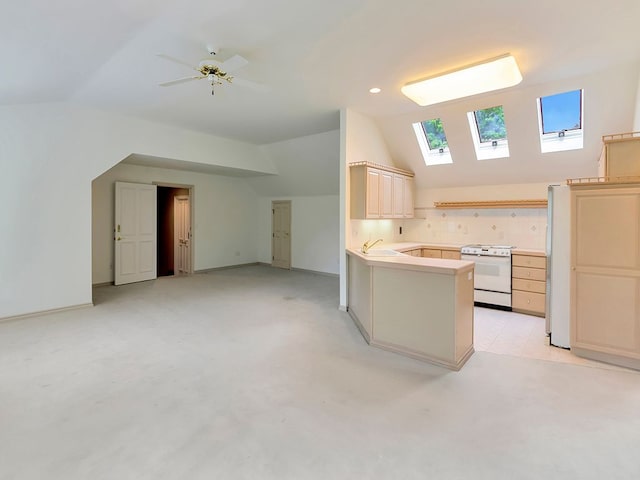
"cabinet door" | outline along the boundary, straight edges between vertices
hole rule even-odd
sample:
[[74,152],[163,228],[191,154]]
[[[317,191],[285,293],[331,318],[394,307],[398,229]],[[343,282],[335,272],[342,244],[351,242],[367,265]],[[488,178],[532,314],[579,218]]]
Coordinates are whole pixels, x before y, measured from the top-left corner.
[[380,189],[379,193],[380,199],[380,216],[384,218],[393,218],[393,173],[382,171],[380,173]]
[[572,189],[572,224],[571,347],[629,358],[640,362],[640,265],[640,188],[616,187],[612,188]]
[[461,256],[460,251],[442,250],[442,258],[445,259],[449,259],[460,260]]
[[366,214],[366,218],[376,218],[380,217],[380,171],[368,168],[367,171],[367,179],[366,202],[367,209]]
[[421,249],[421,256],[427,258],[442,258],[442,251],[438,249],[430,249],[425,248]]
[[393,218],[404,218],[404,203],[405,176],[398,174],[393,174]]
[[404,198],[403,207],[403,216],[406,218],[414,218],[414,211],[413,188],[413,177],[404,177],[404,183],[403,194]]

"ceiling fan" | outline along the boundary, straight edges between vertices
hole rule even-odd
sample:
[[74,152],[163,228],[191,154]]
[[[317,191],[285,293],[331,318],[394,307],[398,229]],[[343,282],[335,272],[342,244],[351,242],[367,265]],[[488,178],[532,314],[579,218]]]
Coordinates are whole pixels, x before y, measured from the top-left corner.
[[198,72],[199,75],[182,78],[166,82],[160,83],[159,86],[166,87],[175,85],[195,80],[200,80],[207,79],[211,85],[211,94],[214,95],[216,85],[221,85],[225,82],[247,86],[256,90],[265,90],[263,85],[230,75],[233,72],[245,66],[249,63],[245,58],[237,54],[222,62],[213,59],[214,56],[218,54],[218,48],[207,48],[211,57],[203,60],[195,67],[188,62],[165,54],[157,54],[157,56],[170,61],[187,67]]

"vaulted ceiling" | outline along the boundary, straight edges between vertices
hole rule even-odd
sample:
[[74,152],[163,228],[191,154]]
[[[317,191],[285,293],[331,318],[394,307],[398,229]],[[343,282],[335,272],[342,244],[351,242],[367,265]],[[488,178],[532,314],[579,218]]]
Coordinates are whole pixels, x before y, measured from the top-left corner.
[[[640,3],[636,0],[613,0],[605,3],[568,0],[559,3],[551,0],[525,1],[504,0],[429,2],[422,0],[347,0],[323,2],[304,0],[183,0],[179,2],[164,0],[24,0],[12,2],[5,0],[0,18],[0,57],[4,60],[0,76],[0,104],[66,101],[259,144],[263,144],[339,128],[339,108],[348,107],[380,119],[419,112],[420,108],[401,95],[399,89],[404,83],[455,67],[509,52],[517,58],[525,80],[515,90],[541,83],[597,71],[640,58]],[[238,53],[250,61],[236,75],[266,85],[266,92],[237,85],[220,85],[213,97],[205,80],[163,88],[158,83],[194,74],[187,67],[161,59],[156,54],[163,53],[195,64],[207,55],[206,45],[217,45],[221,61]],[[367,92],[375,85],[383,92],[374,96]]]
[[[591,75],[640,61],[640,4],[637,0],[585,1],[456,0],[437,2],[418,0],[347,0],[323,2],[304,0],[180,0],[55,0],[5,1],[0,16],[0,57],[3,63],[0,75],[0,104],[68,102],[257,144],[267,144],[339,128],[339,109],[350,108],[375,118],[393,155],[401,165],[417,171],[425,168],[407,123],[438,115],[460,124],[465,105],[454,101],[439,107],[420,108],[400,93],[401,85],[446,70],[510,52],[516,57],[524,78],[521,84],[505,91],[505,112],[524,102],[521,97],[537,95],[536,86],[548,84],[561,85],[565,79]],[[157,84],[197,73],[185,66],[156,56],[161,52],[194,65],[208,56],[207,46],[218,47],[217,59],[223,61],[238,53],[250,62],[235,73],[238,77],[262,84],[265,89],[250,89],[239,83],[216,87],[214,97],[206,80],[164,87]],[[490,183],[493,170],[472,165],[470,149],[462,126],[449,134],[453,152],[469,166],[439,167],[424,173],[421,183],[434,185]],[[513,172],[527,172],[531,182],[548,180],[537,165],[523,163],[535,149],[535,121],[519,112],[511,115],[523,140],[515,149],[521,161],[510,166]],[[637,69],[626,81],[620,102],[635,98]],[[502,103],[499,91],[486,101]],[[377,96],[367,92],[374,85],[383,89]],[[506,174],[499,181],[515,181]],[[597,84],[601,91],[609,80]],[[570,168],[560,176],[571,176]],[[611,92],[620,87],[610,84]]]

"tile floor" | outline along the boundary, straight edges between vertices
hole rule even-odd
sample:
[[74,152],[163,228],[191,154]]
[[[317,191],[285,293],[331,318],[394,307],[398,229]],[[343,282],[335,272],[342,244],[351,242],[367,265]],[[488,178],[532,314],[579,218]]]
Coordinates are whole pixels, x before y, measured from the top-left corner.
[[615,370],[629,370],[624,368],[585,359],[572,354],[569,350],[549,345],[549,339],[545,333],[545,318],[488,308],[475,307],[474,318],[475,325],[474,334],[474,342],[475,350],[526,358]]

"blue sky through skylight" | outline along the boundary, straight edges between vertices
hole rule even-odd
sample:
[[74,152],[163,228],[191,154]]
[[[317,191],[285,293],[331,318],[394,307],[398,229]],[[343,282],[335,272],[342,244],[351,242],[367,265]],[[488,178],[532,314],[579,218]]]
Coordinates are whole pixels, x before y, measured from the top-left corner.
[[542,114],[543,134],[558,132],[565,130],[581,129],[581,89],[553,95],[540,98]]

